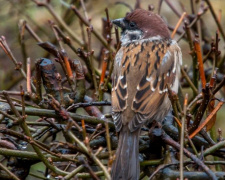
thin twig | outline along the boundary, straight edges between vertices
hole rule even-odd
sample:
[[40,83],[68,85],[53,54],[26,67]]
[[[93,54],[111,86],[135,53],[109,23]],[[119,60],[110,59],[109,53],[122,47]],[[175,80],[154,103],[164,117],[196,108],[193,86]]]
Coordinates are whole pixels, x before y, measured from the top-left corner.
[[30,93],[31,93],[31,67],[30,58],[27,58],[27,92]]
[[111,161],[112,157],[111,144],[110,136],[109,131],[109,127],[108,123],[105,123],[106,134],[106,138],[107,146],[109,154],[109,163]]
[[95,163],[99,165],[99,166],[103,171],[106,179],[110,180],[111,178],[106,168],[96,156],[90,152],[89,152],[88,148],[83,144],[85,143],[83,143],[70,131],[68,131],[68,135],[75,140],[75,141],[85,152],[89,154]]
[[19,178],[10,171],[1,163],[0,164],[0,169],[2,169],[7,172],[12,179],[17,180],[21,180]]
[[[42,3],[41,6],[44,6],[50,13],[55,19],[63,28],[71,37],[71,38],[81,46],[85,45],[84,44],[70,28],[61,18],[61,17],[57,15],[59,14],[56,14],[53,8],[50,3],[46,1],[47,2]],[[38,5],[41,3],[42,2],[40,2],[36,0],[31,0],[34,2]]]
[[184,176],[183,178],[183,165],[184,157],[183,153],[184,145],[184,141],[185,127],[185,123],[186,115],[188,100],[188,94],[186,94],[184,102],[183,110],[182,123],[180,138],[180,180],[183,180]]
[[81,5],[84,11],[84,15],[85,15],[87,21],[89,21],[89,20],[86,8],[83,0],[80,0]]
[[211,113],[205,120],[201,125],[200,123],[200,125],[190,136],[191,139],[198,133],[201,131],[201,128],[202,130],[211,119],[217,111],[221,108],[224,103],[223,101],[219,102],[218,104]]
[[[24,71],[21,67],[21,63],[19,63],[11,51],[4,36],[1,36],[0,41],[0,45],[9,57],[13,62],[16,67],[17,71],[18,69],[22,75],[26,80],[27,78],[26,73]],[[31,83],[31,88],[32,86],[33,91],[36,91],[36,89],[33,83]]]
[[41,73],[40,64],[42,60],[40,59],[38,59],[35,63],[35,69],[36,73],[35,77],[37,78],[35,78],[36,82],[35,84],[36,88],[36,96],[39,102],[42,100],[42,92],[41,83],[42,85],[41,78]]
[[[199,165],[212,180],[217,180],[217,178],[213,172],[213,171],[208,168],[204,163],[193,154],[186,149],[184,148],[183,150],[187,157],[191,158],[197,165]],[[178,150],[180,150],[180,145],[175,141],[168,136],[169,135],[163,134],[162,138],[164,141],[164,142]]]
[[26,21],[25,27],[26,29],[37,42],[42,43],[43,42],[41,38],[37,35],[29,25],[29,23],[28,25]]
[[200,45],[199,40],[196,39],[194,42],[195,49],[197,56],[198,63],[200,75],[201,80],[202,84],[202,87],[205,88],[206,82],[205,74],[204,71],[203,62],[201,49]]
[[175,35],[177,30],[182,22],[186,15],[186,12],[183,12],[183,13],[176,25],[173,32],[172,31],[171,38],[174,38]]
[[72,178],[79,172],[85,168],[83,167],[85,166],[81,165],[79,166],[71,172],[64,177],[65,180],[68,180]]
[[213,17],[215,21],[222,36],[225,42],[225,34],[223,30],[223,28],[220,23],[212,6],[210,1],[209,0],[205,0],[205,1],[209,7],[210,10]]
[[203,154],[205,156],[207,156],[211,154],[217,150],[224,147],[225,145],[225,140],[222,141],[212,146],[204,151]]
[[91,68],[92,76],[93,83],[94,85],[96,95],[98,93],[97,89],[98,89],[97,85],[97,81],[96,78],[94,65],[93,58],[93,54],[94,52],[91,48],[91,43],[92,45],[91,40],[91,32],[93,31],[93,27],[89,27],[87,28],[88,42],[88,54]]
[[181,12],[180,14],[171,2],[170,0],[165,0],[165,1],[167,4],[173,11],[178,17],[181,17]]
[[181,68],[181,72],[184,77],[185,78],[192,89],[194,93],[194,94],[198,94],[198,90],[197,89],[191,80],[186,72],[183,68],[182,66]]
[[[71,8],[78,17],[86,26],[91,27],[91,25],[87,20],[82,17],[77,8],[73,5],[71,5]],[[100,42],[108,49],[108,45],[104,38],[99,34],[99,32],[94,29],[93,29],[92,33],[93,31],[93,33]]]

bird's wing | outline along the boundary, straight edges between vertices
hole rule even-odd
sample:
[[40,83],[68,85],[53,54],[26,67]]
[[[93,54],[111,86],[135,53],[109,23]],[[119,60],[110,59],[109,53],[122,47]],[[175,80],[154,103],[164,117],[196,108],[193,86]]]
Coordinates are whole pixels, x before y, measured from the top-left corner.
[[124,52],[123,54],[124,49],[122,47],[117,53],[114,64],[114,69],[112,81],[112,114],[114,122],[117,132],[119,132],[122,126],[121,112],[122,112],[126,109],[127,105],[127,90],[126,73],[121,71],[120,71],[124,65],[124,61],[127,61],[127,59],[124,59]]
[[137,87],[137,91],[133,99],[132,109],[135,113],[134,118],[130,121],[129,126],[130,130],[133,131],[140,127],[142,124],[148,120],[156,120],[158,121],[165,116],[171,106],[169,101],[164,100],[168,100],[167,89],[167,84],[175,91],[177,92],[179,83],[180,66],[182,63],[182,56],[181,51],[179,47],[175,41],[168,43],[160,43],[158,42],[146,44],[146,47],[142,53],[141,52],[139,58],[144,59],[147,53],[148,58],[144,64],[145,72],[142,77]]
[[[172,87],[175,83],[176,72],[179,72],[179,66],[181,63],[181,52],[179,47],[175,42],[159,41],[145,41],[142,43],[132,42],[121,48],[118,52],[116,56],[114,65],[112,96],[112,107],[114,123],[117,131],[120,131],[122,124],[122,112],[126,110],[128,106],[128,100],[131,99],[129,106],[131,106],[131,108],[136,115],[129,122],[129,127],[131,131],[135,130],[139,127],[149,118],[153,117],[156,113],[158,108],[163,102],[167,90],[165,85],[170,84]],[[138,72],[130,72],[136,69],[138,69]],[[134,83],[130,82],[133,78]],[[128,79],[132,79],[130,80],[127,82]],[[178,87],[178,81],[177,84]]]

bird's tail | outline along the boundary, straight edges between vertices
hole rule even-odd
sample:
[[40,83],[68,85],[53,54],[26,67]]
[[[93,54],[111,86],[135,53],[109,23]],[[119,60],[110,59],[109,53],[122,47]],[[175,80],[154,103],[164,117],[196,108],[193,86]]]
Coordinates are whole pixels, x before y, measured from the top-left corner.
[[139,134],[140,130],[137,130],[131,133],[128,127],[129,126],[123,126],[121,131],[120,132],[118,145],[116,153],[116,159],[113,164],[111,173],[112,177],[112,180],[138,180],[139,178],[140,173],[139,156]]

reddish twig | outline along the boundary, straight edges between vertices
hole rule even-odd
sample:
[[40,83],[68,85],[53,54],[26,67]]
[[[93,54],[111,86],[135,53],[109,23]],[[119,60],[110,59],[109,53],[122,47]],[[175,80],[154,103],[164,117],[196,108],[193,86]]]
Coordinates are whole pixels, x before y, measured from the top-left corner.
[[211,119],[217,112],[222,106],[224,103],[223,101],[219,102],[218,104],[211,113],[201,125],[200,123],[200,125],[190,136],[191,139],[204,128]]
[[177,23],[171,35],[171,38],[174,38],[175,35],[177,30],[182,22],[186,15],[186,12],[184,12]]
[[198,63],[200,75],[201,80],[202,84],[202,87],[205,88],[206,82],[205,74],[204,71],[203,62],[201,50],[200,44],[198,40],[196,38],[194,42],[195,49],[197,56]]
[[30,58],[27,58],[27,92],[30,93],[31,93],[31,67]]
[[100,82],[100,86],[104,84],[105,75],[107,68],[107,61],[104,59],[102,66],[102,72]]
[[86,135],[86,130],[85,126],[85,122],[82,118],[81,122],[83,131],[83,138],[85,141]]

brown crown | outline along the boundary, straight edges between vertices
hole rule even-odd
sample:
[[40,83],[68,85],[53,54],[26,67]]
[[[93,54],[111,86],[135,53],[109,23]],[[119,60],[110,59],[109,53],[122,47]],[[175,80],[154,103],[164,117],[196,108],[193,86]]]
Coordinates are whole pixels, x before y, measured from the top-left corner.
[[162,18],[159,15],[149,11],[142,9],[137,9],[132,12],[126,15],[125,19],[129,21],[135,22],[139,29],[143,31],[144,35],[144,38],[147,38],[159,35],[160,36],[163,38],[165,38],[169,39],[170,38],[170,34],[166,24]]

